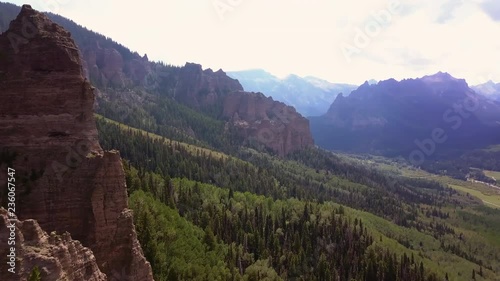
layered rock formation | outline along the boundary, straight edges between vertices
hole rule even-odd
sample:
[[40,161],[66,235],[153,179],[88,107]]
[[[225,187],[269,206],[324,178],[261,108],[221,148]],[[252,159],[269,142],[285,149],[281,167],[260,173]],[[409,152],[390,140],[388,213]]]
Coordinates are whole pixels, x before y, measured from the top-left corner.
[[[0,104],[0,139],[1,155],[0,164],[3,171],[8,166],[16,169],[16,181],[17,185],[16,200],[17,204],[16,213],[21,220],[35,219],[44,231],[62,233],[69,232],[74,239],[78,240],[92,251],[99,269],[109,277],[115,274],[124,274],[132,280],[152,280],[151,267],[144,257],[137,239],[131,212],[128,208],[124,173],[119,155],[116,151],[104,152],[99,144],[92,109],[94,98],[93,88],[84,77],[79,51],[68,32],[42,14],[25,5],[18,16],[10,25],[9,30],[0,36],[0,95],[5,102]],[[3,263],[0,267],[0,276],[10,276]],[[48,278],[51,273],[42,272],[42,280],[57,280]],[[0,173],[0,183],[6,183],[6,173]],[[89,280],[76,275],[72,275],[78,280]],[[81,259],[92,259],[90,253]],[[97,272],[86,276],[101,276]],[[72,272],[64,272],[68,277]],[[69,244],[74,243],[66,239]]]
[[[48,234],[42,230],[37,221],[30,219],[22,221],[15,222],[16,250],[17,256],[23,257],[17,261],[15,273],[7,272],[2,269],[2,277],[9,277],[9,280],[26,280],[26,277],[31,275],[36,266],[45,280],[71,281],[76,280],[101,281],[109,280],[105,274],[101,272],[97,264],[96,259],[91,250],[85,247],[78,241],[71,238],[68,231],[61,235],[54,233]],[[5,209],[0,208],[0,246],[0,253],[3,258],[9,254],[8,248],[2,245],[7,245],[10,232],[6,229],[10,225],[8,213]]]
[[174,94],[176,100],[192,108],[199,109],[212,109],[220,106],[223,118],[240,130],[241,135],[245,138],[255,140],[263,144],[281,156],[314,144],[310,133],[308,120],[297,113],[295,109],[282,103],[266,97],[260,93],[245,92],[239,81],[228,77],[222,69],[215,72],[210,69],[203,70],[200,64],[188,63],[180,69],[176,78],[176,84]]
[[84,66],[85,76],[94,81],[103,87],[117,87],[119,88],[128,87],[134,84],[139,84],[143,82],[148,74],[151,72],[151,64],[146,55],[142,57],[135,53],[131,58],[125,59],[119,51],[113,48],[101,47],[99,41],[94,41],[93,45],[82,50]]
[[241,130],[242,134],[247,138],[255,139],[274,151],[280,156],[284,156],[289,153],[296,150],[305,148],[314,144],[309,128],[309,121],[295,111],[295,109],[280,102],[275,101],[271,98],[266,97],[261,93],[252,93],[240,91],[229,94],[225,99],[223,115],[227,118],[229,118],[231,123]]
[[174,96],[176,100],[191,107],[196,108],[211,106],[215,105],[220,99],[225,97],[228,93],[236,91],[242,91],[243,88],[238,81],[229,77],[221,70],[214,72],[210,69],[202,70],[202,65],[191,63],[187,63],[179,72]]

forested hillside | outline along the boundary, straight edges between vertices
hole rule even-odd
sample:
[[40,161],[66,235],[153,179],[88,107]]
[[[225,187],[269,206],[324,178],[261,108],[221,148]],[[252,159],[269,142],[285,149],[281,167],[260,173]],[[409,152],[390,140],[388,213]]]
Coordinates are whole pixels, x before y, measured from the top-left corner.
[[[132,195],[142,198],[134,209],[141,214],[146,210],[158,208],[153,214],[161,212],[179,214],[178,219],[199,230],[198,239],[213,251],[221,251],[219,247],[231,249],[231,256],[210,253],[219,258],[211,261],[213,272],[200,272],[200,277],[211,273],[238,279],[247,277],[249,269],[287,280],[301,277],[307,280],[382,280],[386,275],[387,263],[393,262],[397,269],[394,274],[419,279],[421,262],[426,278],[434,279],[433,271],[441,279],[448,275],[449,280],[469,280],[474,270],[478,280],[494,280],[499,268],[499,242],[495,237],[500,231],[495,225],[498,221],[500,211],[485,207],[476,199],[432,181],[392,176],[320,150],[314,149],[293,154],[287,159],[280,159],[249,148],[242,148],[237,157],[211,151],[132,129],[98,117],[101,142],[108,148],[118,148],[127,160],[127,184]],[[152,238],[140,232],[141,243],[153,243],[155,249],[170,240],[163,237]],[[342,265],[343,259],[333,253],[351,256],[360,262],[354,267]],[[344,230],[333,228],[332,216],[343,220]],[[341,245],[347,241],[369,242],[355,246],[360,248],[348,250],[355,245]],[[186,278],[188,269],[174,267],[177,274]],[[352,236],[329,242],[329,231],[333,231],[333,237]],[[178,233],[172,225],[173,230],[158,230],[153,233]],[[369,259],[377,260],[375,268],[368,270]],[[157,266],[163,262],[158,256],[151,261]],[[207,239],[212,236],[217,243],[211,246]],[[329,272],[322,271],[324,257]],[[325,275],[334,276],[340,279],[321,279]],[[165,274],[163,269],[156,268],[156,274]],[[270,240],[269,235],[276,235],[277,241]],[[186,262],[184,266],[189,267],[195,264]],[[194,254],[208,255],[211,251]],[[161,250],[157,252],[170,252],[175,250]],[[367,279],[370,274],[378,277]],[[340,234],[351,228],[347,234]]]

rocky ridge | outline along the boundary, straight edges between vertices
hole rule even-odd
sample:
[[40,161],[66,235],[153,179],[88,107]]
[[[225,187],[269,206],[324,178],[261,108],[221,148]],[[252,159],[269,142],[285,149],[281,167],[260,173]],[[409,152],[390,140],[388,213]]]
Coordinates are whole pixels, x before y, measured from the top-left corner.
[[[223,115],[224,110],[227,114],[231,110],[222,108],[232,103],[253,99],[258,96],[251,94],[246,99],[240,99],[228,98],[229,94],[244,91],[238,80],[230,78],[223,70],[214,71],[210,69],[203,69],[201,65],[193,63],[187,63],[181,67],[167,66],[149,61],[146,55],[142,56],[101,35],[93,33],[71,21],[57,15],[49,14],[49,18],[71,31],[82,54],[83,75],[96,86],[95,93],[97,97],[95,106],[98,110],[101,103],[116,101],[120,105],[144,106],[143,101],[158,101],[163,95],[174,99],[178,102],[196,110],[200,110],[216,118],[223,118],[228,122],[229,115]],[[248,124],[253,123],[254,129],[249,130],[239,126],[243,137],[257,140],[281,155],[294,150],[304,147],[303,143],[312,143],[307,123],[303,123],[301,116],[294,110],[290,110],[282,104],[274,104],[274,108],[283,107],[290,116],[274,119],[272,126],[268,126],[264,131],[255,129],[255,122],[262,122],[266,125],[266,119],[260,120],[245,120]],[[255,104],[255,108],[263,107],[268,109],[269,105],[265,103]],[[261,137],[272,133],[272,138]],[[256,102],[266,101],[259,98]],[[284,132],[285,126],[290,133]],[[297,125],[290,121],[297,120]],[[288,120],[285,124],[280,120]],[[62,132],[53,132],[57,134]]]
[[229,77],[221,70],[215,72],[210,69],[203,70],[200,64],[188,63],[179,71],[175,93],[175,99],[193,108],[204,108],[222,105],[222,117],[237,128],[245,139],[253,139],[269,148],[280,156],[284,156],[293,151],[305,148],[314,144],[309,128],[309,121],[301,115],[292,107],[264,96],[262,93],[246,92],[238,81]]
[[212,106],[226,97],[228,93],[236,91],[242,91],[243,88],[238,81],[227,76],[225,72],[220,69],[215,72],[210,69],[203,70],[201,65],[193,63],[187,63],[184,67],[180,69],[178,76],[174,94],[174,99],[193,108],[200,108]]
[[[20,220],[35,220],[45,232],[68,233],[91,251],[80,258],[84,260],[92,260],[91,254],[95,255],[95,262],[102,273],[109,277],[116,273],[124,274],[132,280],[153,280],[151,267],[144,257],[137,238],[131,212],[128,207],[124,172],[119,154],[115,151],[103,151],[99,144],[92,109],[95,97],[93,88],[84,76],[79,50],[71,38],[71,34],[26,4],[18,16],[10,25],[8,30],[0,36],[0,95],[5,102],[0,105],[0,140],[1,154],[0,165],[4,171],[8,167],[16,168],[16,213]],[[85,280],[89,276],[102,276],[96,271],[81,278],[68,271],[60,274],[67,276],[74,276],[75,280]],[[1,276],[7,276],[6,265],[2,264],[0,270]],[[41,240],[39,244],[50,252],[50,246]],[[1,173],[0,182],[6,182],[6,173]],[[63,240],[70,244],[71,240],[63,234]],[[42,271],[42,279],[47,278],[49,273]],[[19,256],[20,261],[25,260],[28,256]],[[96,270],[91,265],[86,270]],[[26,275],[22,275],[19,280],[25,280]],[[66,271],[66,266],[60,269]]]
[[[499,129],[500,123],[500,107],[498,103],[482,96],[473,91],[464,79],[457,79],[447,73],[440,72],[420,78],[400,80],[390,79],[370,85],[367,81],[347,97],[339,95],[329,109],[327,113],[320,117],[310,118],[313,135],[319,145],[329,149],[407,157],[418,148],[419,141],[429,139],[435,131],[440,132],[446,140],[446,145],[440,146],[439,152],[445,154],[449,151],[479,148],[498,143],[500,139]],[[434,147],[426,156],[436,156]]]
[[224,108],[223,115],[235,126],[240,129],[240,132],[247,138],[255,139],[281,156],[285,155],[296,150],[303,149],[314,144],[312,137],[309,130],[309,121],[305,118],[296,112],[294,108],[283,103],[275,101],[271,97],[266,97],[261,93],[253,93],[240,91],[229,94],[224,101]]
[[120,88],[129,87],[135,83],[141,83],[151,71],[151,67],[147,55],[141,57],[137,54],[135,54],[129,59],[124,59],[120,52],[113,48],[101,47],[99,42],[97,40],[93,45],[82,50],[83,59],[84,65],[83,65],[86,77],[103,87],[116,87]]
[[284,156],[293,151],[312,145],[313,141],[310,133],[308,120],[300,115],[293,107],[266,97],[261,93],[245,92],[238,80],[230,78],[224,71],[220,70],[215,72],[210,69],[203,70],[201,64],[187,63],[179,72],[175,89],[175,99],[180,102],[196,109],[213,107],[222,105],[222,116],[230,125],[234,125],[245,139],[252,139],[257,141],[269,148],[279,155]]

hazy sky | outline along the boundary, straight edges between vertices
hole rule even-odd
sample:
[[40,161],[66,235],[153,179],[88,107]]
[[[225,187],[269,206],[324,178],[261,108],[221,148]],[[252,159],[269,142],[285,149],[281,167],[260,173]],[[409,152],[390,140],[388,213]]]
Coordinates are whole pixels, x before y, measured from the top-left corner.
[[[221,69],[228,71],[255,68],[263,68],[278,76],[294,73],[301,76],[312,75],[335,82],[361,83],[370,79],[382,80],[392,77],[397,79],[418,77],[440,71],[446,71],[457,77],[466,78],[470,84],[482,83],[490,79],[500,82],[500,0],[494,0],[267,0],[167,0],[161,1],[143,0],[139,1],[97,0],[32,0],[30,4],[36,9],[58,13],[88,28],[110,37],[142,55],[146,52],[150,59],[181,66],[188,61],[202,64],[204,68]],[[16,1],[10,1],[20,5],[28,1]]]

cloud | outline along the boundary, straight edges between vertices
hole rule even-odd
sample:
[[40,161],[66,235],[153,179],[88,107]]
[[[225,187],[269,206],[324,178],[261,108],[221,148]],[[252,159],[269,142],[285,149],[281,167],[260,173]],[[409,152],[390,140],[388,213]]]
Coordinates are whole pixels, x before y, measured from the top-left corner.
[[481,9],[493,20],[496,21],[500,21],[500,2],[497,0],[485,0],[484,2],[480,4]]
[[439,14],[437,19],[436,20],[437,23],[443,24],[455,18],[455,10],[462,6],[464,3],[463,1],[455,0],[449,0],[445,3],[440,6],[439,10],[440,14]]
[[[160,2],[153,0],[142,0],[140,5],[133,1],[99,0],[76,1],[72,0],[33,0],[33,8],[44,9],[43,3],[53,2],[59,3],[60,13],[89,28],[108,36],[141,54],[147,53],[149,58],[181,66],[187,61],[199,63],[206,68],[230,70],[262,68],[278,76],[285,76],[292,73],[304,76],[311,75],[332,81],[358,84],[370,79],[376,79],[420,77],[441,70],[469,80],[479,76],[490,76],[496,81],[500,81],[500,36],[500,0],[354,0],[350,1],[334,0],[240,0],[216,0],[232,5],[230,10],[226,10],[223,21],[213,6],[214,0],[199,1],[167,0]],[[350,64],[346,59],[340,47],[344,43],[356,46],[359,29],[367,35],[370,42],[353,55]],[[400,3],[398,11],[390,17],[378,32],[374,32],[373,23],[389,18],[385,12],[394,1]],[[26,0],[7,0],[21,5]]]

